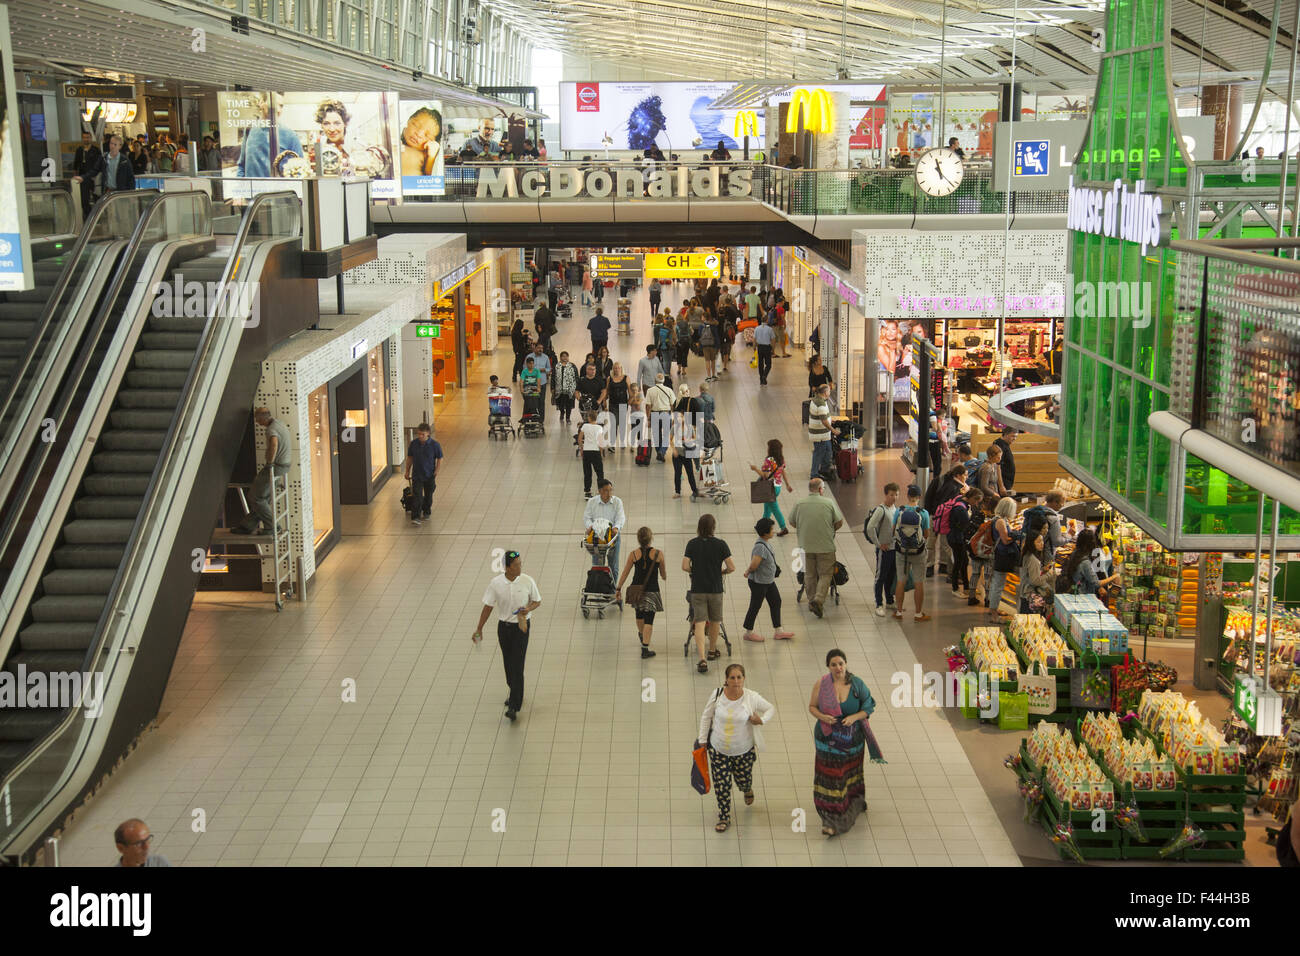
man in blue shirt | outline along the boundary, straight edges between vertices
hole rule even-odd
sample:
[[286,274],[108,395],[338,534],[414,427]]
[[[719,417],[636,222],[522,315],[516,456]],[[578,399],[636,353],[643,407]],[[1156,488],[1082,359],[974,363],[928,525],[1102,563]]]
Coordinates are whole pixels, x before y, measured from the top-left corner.
[[775,337],[775,330],[770,324],[760,324],[754,331],[754,339],[757,349],[757,367],[761,386],[767,385],[767,377],[772,366],[773,350],[773,344]]
[[443,458],[443,452],[439,443],[432,438],[430,425],[423,423],[418,426],[416,438],[409,445],[405,467],[405,478],[412,483],[414,494],[411,516],[412,523],[418,526],[421,522],[420,518],[430,518],[433,494],[436,484],[436,477]]
[[551,363],[540,340],[536,345],[533,357],[533,367],[539,374],[540,395],[543,400],[545,399],[548,381],[550,380]]
[[591,338],[593,354],[597,353],[602,346],[608,346],[608,335],[611,325],[608,319],[603,313],[603,308],[597,306],[594,317],[587,323]]

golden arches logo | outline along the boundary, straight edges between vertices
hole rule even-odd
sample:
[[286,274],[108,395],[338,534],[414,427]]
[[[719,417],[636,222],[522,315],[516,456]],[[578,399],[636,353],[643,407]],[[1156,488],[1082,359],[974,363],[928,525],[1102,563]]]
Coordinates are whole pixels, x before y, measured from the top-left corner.
[[800,113],[804,115],[804,130],[813,133],[828,133],[834,129],[834,111],[830,94],[824,89],[807,90],[799,89],[795,93],[789,105],[786,126],[786,133],[794,133],[798,131]]
[[750,110],[742,110],[737,113],[735,118],[733,136],[738,140],[745,136],[758,136],[756,111]]

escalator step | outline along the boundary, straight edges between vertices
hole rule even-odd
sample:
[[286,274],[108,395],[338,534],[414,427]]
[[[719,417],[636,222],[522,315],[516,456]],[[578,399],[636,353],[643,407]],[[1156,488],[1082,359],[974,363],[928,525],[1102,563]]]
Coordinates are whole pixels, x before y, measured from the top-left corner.
[[[117,398],[117,404],[124,408],[164,408],[174,411],[179,403],[180,399],[179,385],[163,389],[157,389],[130,387],[119,390]],[[127,372],[128,386],[133,386],[129,379],[135,373]]]
[[117,451],[108,451],[92,456],[92,464],[96,473],[103,474],[137,473],[144,474],[152,474],[159,456],[145,452]]
[[46,595],[60,595],[89,594],[106,595],[111,588],[118,569],[83,569],[81,570],[55,570],[44,575],[41,582]]
[[192,352],[196,351],[200,342],[201,334],[188,332],[146,332],[141,334],[140,341],[145,350],[176,350]]
[[67,622],[65,623],[34,623],[21,630],[19,634],[19,645],[25,650],[78,651],[84,655],[94,638],[97,624],[93,622]]
[[64,711],[50,708],[0,708],[0,741],[21,742],[29,744],[46,734],[60,719]]
[[65,541],[70,544],[115,545],[124,546],[130,535],[134,522],[130,520],[114,519],[77,519],[67,523],[63,530]]
[[52,554],[52,563],[55,568],[66,569],[118,569],[124,557],[124,547],[108,545],[75,545],[58,547]]
[[144,497],[118,496],[102,496],[92,495],[78,499],[74,504],[75,515],[79,518],[113,518],[134,520],[139,513]]
[[150,369],[181,370],[188,371],[194,360],[194,353],[192,349],[150,349],[146,348],[137,351],[132,359],[136,369]]
[[172,411],[168,410],[136,409],[119,409],[113,410],[110,414],[110,423],[114,429],[142,429],[165,430],[169,427],[174,416]]
[[[85,664],[87,655],[86,650],[41,650],[29,651],[25,650],[12,654],[4,669],[16,675],[18,664],[24,665],[28,675],[38,671],[54,674],[70,674],[80,672]],[[68,686],[57,679],[51,682],[56,686]]]
[[188,372],[188,365],[186,370],[158,369],[146,369],[136,368],[128,371],[125,377],[127,387],[134,389],[157,390],[178,390],[184,387]]
[[93,595],[47,595],[33,602],[30,607],[30,612],[34,621],[40,623],[59,624],[77,622],[87,622],[92,623],[98,621],[105,607],[106,594]]
[[147,491],[150,478],[149,474],[106,474],[102,475],[88,474],[83,480],[83,488],[92,495],[117,496],[143,496]]
[[155,317],[151,316],[148,321],[147,326],[150,332],[195,333],[201,333],[206,324],[207,319],[200,317]]
[[166,439],[166,431],[135,429],[122,430],[111,429],[101,434],[98,443],[98,447],[112,451],[161,451]]
[[[19,303],[12,305],[0,305],[0,340],[10,340],[25,342],[35,327],[41,311],[34,308],[34,304]],[[33,314],[28,315],[29,309]]]

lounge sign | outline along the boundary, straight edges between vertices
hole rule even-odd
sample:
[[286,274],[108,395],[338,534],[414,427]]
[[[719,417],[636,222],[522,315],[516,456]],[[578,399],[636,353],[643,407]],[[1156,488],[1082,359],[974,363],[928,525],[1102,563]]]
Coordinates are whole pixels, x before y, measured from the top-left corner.
[[751,168],[745,166],[725,168],[717,166],[689,168],[683,165],[672,169],[643,170],[634,168],[584,169],[573,167],[557,167],[520,169],[512,166],[478,168],[476,198],[552,198],[557,199],[602,198],[692,198],[749,197],[752,192]]
[[1166,245],[1168,238],[1168,224],[1164,217],[1162,200],[1159,194],[1144,192],[1145,180],[1138,180],[1132,189],[1117,178],[1110,189],[1074,185],[1074,177],[1069,179],[1067,227],[1073,230],[1113,238],[1117,237],[1141,245],[1143,255],[1152,247]]

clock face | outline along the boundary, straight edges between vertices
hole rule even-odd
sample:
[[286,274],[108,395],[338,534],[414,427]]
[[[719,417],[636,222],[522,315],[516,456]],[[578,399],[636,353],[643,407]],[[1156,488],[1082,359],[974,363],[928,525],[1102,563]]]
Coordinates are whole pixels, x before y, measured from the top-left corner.
[[964,175],[964,164],[954,150],[944,147],[927,150],[916,163],[915,176],[917,184],[928,196],[947,196],[956,190],[960,184]]

